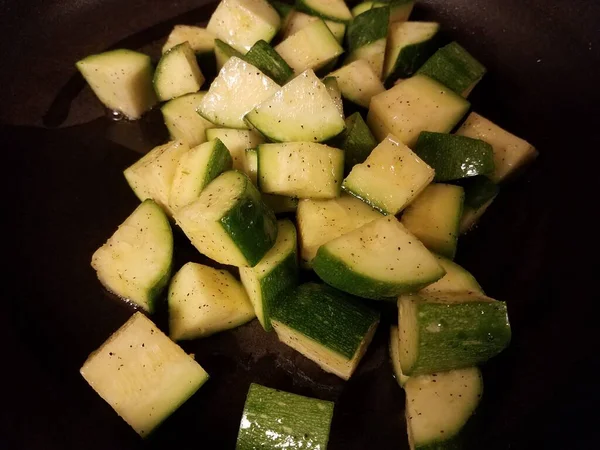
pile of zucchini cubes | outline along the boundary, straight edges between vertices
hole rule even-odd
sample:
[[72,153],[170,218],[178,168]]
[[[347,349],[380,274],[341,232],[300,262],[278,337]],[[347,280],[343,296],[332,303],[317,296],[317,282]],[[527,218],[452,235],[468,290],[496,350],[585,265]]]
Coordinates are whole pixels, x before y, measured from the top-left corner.
[[[147,55],[120,48],[80,60],[76,66],[104,105],[134,121],[159,104],[172,140],[151,150],[123,173],[141,203],[91,259],[99,279],[106,288],[141,309],[88,358],[80,372],[89,383],[140,436],[146,436],[205,383],[209,374],[174,342],[202,338],[258,319],[266,332],[275,332],[280,340],[341,379],[352,377],[380,322],[377,300],[398,302],[398,324],[390,331],[390,353],[396,378],[405,391],[408,437],[411,448],[460,448],[461,432],[481,400],[483,385],[479,365],[505,349],[511,337],[506,304],[486,296],[472,275],[453,261],[459,236],[473,225],[497,196],[499,183],[537,155],[532,146],[473,111],[467,97],[487,71],[462,45],[441,39],[439,23],[408,21],[414,1],[396,0],[360,3],[350,10],[343,0],[298,0],[294,6],[265,0],[222,0],[205,28],[178,24],[170,33],[156,67]],[[242,415],[236,449],[303,448],[326,449],[334,404],[252,384]],[[173,226],[179,227],[199,252],[220,264],[238,268],[240,273],[190,262],[172,276]],[[169,333],[167,337],[149,318],[166,289],[168,293]],[[321,282],[299,283],[299,270],[313,270]],[[205,80],[203,64],[212,61],[219,71],[215,79]]]

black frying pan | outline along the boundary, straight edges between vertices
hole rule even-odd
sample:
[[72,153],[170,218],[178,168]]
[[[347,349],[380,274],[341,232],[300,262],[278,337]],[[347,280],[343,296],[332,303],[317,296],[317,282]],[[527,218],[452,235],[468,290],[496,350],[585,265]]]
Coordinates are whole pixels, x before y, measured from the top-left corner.
[[[0,317],[0,333],[3,401],[0,408],[0,449],[116,449],[151,448],[233,449],[247,387],[251,381],[294,392],[337,401],[329,449],[407,449],[402,390],[393,381],[386,348],[387,327],[382,326],[355,376],[347,383],[327,374],[259,329],[256,323],[200,341],[185,344],[212,376],[210,381],[149,439],[143,442],[87,385],[77,372],[85,358],[130,316],[131,310],[104,292],[89,265],[90,256],[137,204],[120,171],[165,136],[163,128],[151,118],[140,124],[112,124],[75,72],[73,63],[83,56],[117,46],[141,49],[156,56],[161,41],[175,23],[201,23],[207,19],[215,3],[200,0],[158,1],[140,0],[0,1],[0,140],[3,159],[3,243],[4,308]],[[476,110],[536,145],[541,155],[536,164],[503,191],[476,230],[462,240],[457,261],[471,270],[492,297],[508,301],[514,339],[509,349],[484,367],[485,400],[478,417],[481,426],[473,441],[473,449],[597,448],[597,317],[593,310],[598,299],[597,222],[591,218],[598,206],[596,182],[599,146],[600,4],[592,0],[420,0],[416,17],[440,20],[451,37],[458,39],[490,70],[471,97]],[[200,257],[179,238],[178,264]]]

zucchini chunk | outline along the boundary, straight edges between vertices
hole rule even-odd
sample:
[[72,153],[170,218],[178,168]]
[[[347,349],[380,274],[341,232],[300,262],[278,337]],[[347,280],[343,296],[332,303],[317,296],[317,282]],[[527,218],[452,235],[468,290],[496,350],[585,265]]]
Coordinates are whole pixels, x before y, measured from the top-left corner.
[[270,42],[280,28],[281,20],[276,10],[265,0],[221,0],[207,25],[207,30],[215,35],[219,40],[223,41],[240,52],[245,53],[259,40]]
[[162,422],[189,398],[208,380],[209,376],[202,367],[173,342],[141,312],[137,312],[98,349],[90,355],[80,370],[81,375],[98,394],[142,437],[146,437]]
[[206,131],[208,140],[220,139],[229,151],[233,160],[233,169],[240,171],[245,172],[250,176],[246,171],[246,150],[255,148],[264,141],[263,136],[252,130],[245,130],[221,128],[214,128]]
[[345,158],[345,175],[349,174],[354,166],[364,162],[378,143],[375,139],[367,125],[359,112],[355,112],[345,120],[346,125],[346,129],[339,137],[335,139],[335,146],[344,150]]
[[339,22],[349,22],[352,18],[352,14],[346,5],[344,0],[296,0],[296,9],[299,11],[328,20]]
[[157,96],[160,101],[166,101],[187,94],[199,91],[205,79],[198,65],[195,54],[187,41],[172,48],[162,55],[155,72],[153,82]]
[[154,311],[156,301],[162,292],[170,277],[173,253],[173,237],[169,220],[161,208],[153,200],[145,200],[118,228],[108,241],[93,254],[91,264],[95,270],[100,281],[107,289],[122,298],[131,302],[150,313]]
[[298,284],[297,238],[294,224],[289,220],[279,220],[277,239],[274,245],[255,267],[240,268],[240,277],[254,308],[256,315],[265,331],[271,331],[271,311],[282,292]]
[[312,70],[308,70],[295,78],[257,106],[246,115],[246,120],[266,137],[275,142],[321,142],[334,137],[344,130],[345,124],[334,101],[329,94],[326,87],[316,76]]
[[429,185],[403,212],[401,220],[402,224],[424,244],[431,251],[451,259],[455,257],[458,240],[460,223],[462,216],[464,200],[464,189],[459,186],[437,183]]
[[394,136],[390,135],[374,149],[363,163],[355,165],[350,173],[343,182],[343,190],[357,197],[386,214],[394,215],[399,212],[422,192],[434,177],[434,171],[422,160],[406,146],[399,142]]
[[408,79],[403,80],[387,91],[372,97],[367,122],[376,138],[381,141],[390,133],[394,135],[409,147],[413,147],[421,131],[429,131],[446,133],[451,131],[467,112],[470,106],[469,102],[434,80],[423,75],[418,74]]
[[289,142],[291,143],[263,144],[258,147],[258,182],[261,192],[301,198],[334,198],[340,196],[344,164],[344,154],[342,150],[321,144],[306,142]]
[[322,80],[330,96],[334,102],[342,119],[344,119],[344,107],[342,98],[342,94],[340,90],[338,82],[336,78],[329,76]]
[[183,25],[175,25],[162,48],[162,53],[165,53],[172,48],[187,41],[194,52],[198,56],[213,52],[215,47],[215,35],[204,28],[195,26]]
[[530,144],[526,141],[510,133],[487,119],[476,113],[472,112],[456,133],[458,135],[482,140],[490,144],[493,148],[495,169],[490,178],[497,183],[512,175],[518,169],[522,167],[536,158],[538,154],[537,150]]
[[290,448],[324,450],[327,446],[334,407],[334,402],[315,399],[272,389],[253,383],[250,387],[244,408],[237,440],[236,450],[276,449]]
[[248,125],[244,120],[244,116],[263,101],[269,98],[277,92],[280,86],[252,65],[237,57],[233,56],[226,62],[199,105],[198,112],[201,116],[215,124],[222,127],[242,129],[249,129]]
[[108,109],[122,113],[126,117],[131,120],[139,119],[142,115],[156,104],[157,100],[152,83],[153,69],[150,57],[144,54],[125,49],[118,49],[99,54],[91,55],[77,62],[76,66],[97,97]]
[[348,27],[347,34],[347,38],[349,54],[346,60],[346,64],[350,63],[359,59],[365,60],[371,67],[377,78],[382,78],[390,11],[389,8],[375,8],[368,10],[354,18]]
[[324,370],[348,380],[354,372],[372,339],[379,322],[379,314],[366,306],[358,299],[323,284],[307,283],[286,292],[281,296],[273,310],[271,322],[280,340],[316,363]]
[[[283,40],[287,39],[290,36],[314,22],[321,20],[319,17],[306,14],[296,10],[291,13],[284,27]],[[338,43],[342,43],[345,35],[346,27],[344,23],[328,20],[324,20],[324,22],[338,42]]]
[[427,294],[434,294],[448,292],[463,292],[470,291],[482,294],[484,294],[483,290],[472,274],[462,267],[451,260],[442,256],[436,255],[439,264],[443,267],[447,274],[439,280],[422,289],[421,292]]
[[275,214],[261,201],[260,194],[245,174],[237,171],[228,171],[219,176],[204,189],[198,199],[175,212],[174,217],[177,223],[199,251],[210,258],[220,263],[241,267],[254,266],[258,263],[275,243],[277,232]]
[[368,108],[372,97],[380,93],[386,91],[378,76],[367,61],[359,59],[331,73],[328,77],[334,77],[336,78],[343,97],[352,102],[358,105]]
[[162,106],[161,110],[166,126],[169,131],[172,140],[181,140],[186,143],[189,147],[194,147],[207,141],[206,134],[207,130],[214,127],[214,125],[200,116],[196,111],[206,92],[199,92],[182,96],[171,100]]
[[215,39],[215,53],[216,67],[219,72],[230,58],[234,56],[241,59],[243,59],[245,55],[238,51],[225,42],[219,39]]
[[244,60],[261,70],[264,74],[280,85],[285,84],[293,75],[293,70],[277,52],[266,42],[261,40],[256,42],[244,57]]
[[187,263],[175,274],[170,284],[168,298],[169,320],[169,336],[175,341],[201,338],[245,324],[256,317],[249,299],[242,285],[229,272],[194,263]]
[[468,367],[483,363],[500,352],[508,345],[511,335],[510,325],[508,320],[506,304],[474,292],[454,292],[452,293],[422,293],[403,296],[399,298],[400,361],[403,372],[408,376],[428,374]]
[[433,255],[393,216],[378,218],[353,231],[343,235],[321,246],[312,262],[314,270],[322,280],[336,288],[357,296],[378,300],[396,297],[403,293],[417,291],[441,278],[445,273]]

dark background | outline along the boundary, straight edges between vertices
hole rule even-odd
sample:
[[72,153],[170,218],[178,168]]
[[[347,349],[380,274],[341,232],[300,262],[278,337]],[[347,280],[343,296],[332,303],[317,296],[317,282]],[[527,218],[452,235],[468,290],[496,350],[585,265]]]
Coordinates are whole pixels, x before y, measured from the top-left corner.
[[[103,291],[89,265],[90,257],[137,204],[120,171],[165,136],[163,128],[151,120],[133,124],[110,123],[72,66],[82,56],[120,45],[156,54],[174,23],[202,23],[214,7],[201,0],[157,1],[144,0],[0,1],[0,138],[4,202],[2,226],[3,309],[0,315],[2,402],[0,410],[0,448],[18,449],[233,448],[247,388],[251,381],[303,394],[337,401],[329,449],[407,449],[403,417],[403,393],[392,378],[386,349],[387,327],[382,326],[356,375],[347,383],[321,372],[313,363],[277,343],[276,336],[262,333],[256,323],[184,346],[210,372],[212,379],[144,443],[87,385],[77,371],[87,356],[129,317],[132,310]],[[600,149],[600,3],[590,0],[420,0],[415,17],[437,20],[490,70],[471,98],[475,110],[536,145],[541,157],[524,175],[505,187],[477,229],[461,240],[457,261],[472,271],[489,295],[508,302],[513,329],[511,348],[484,366],[485,395],[478,417],[481,423],[473,449],[519,449],[542,448],[589,449],[598,447],[598,290],[598,153]],[[178,236],[177,264],[201,258]]]

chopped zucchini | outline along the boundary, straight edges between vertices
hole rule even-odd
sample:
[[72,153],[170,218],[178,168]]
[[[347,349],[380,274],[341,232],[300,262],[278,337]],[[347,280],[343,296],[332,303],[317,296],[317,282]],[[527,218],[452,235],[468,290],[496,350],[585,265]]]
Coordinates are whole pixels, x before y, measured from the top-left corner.
[[482,65],[461,46],[457,42],[453,42],[441,48],[428,59],[419,69],[418,73],[424,74],[446,86],[458,94],[467,97],[480,80],[481,80],[486,72],[486,68]]
[[99,54],[91,55],[77,62],[76,66],[97,97],[108,109],[119,112],[129,119],[134,120],[138,119],[156,104],[157,100],[152,83],[153,70],[150,57],[144,54],[124,49],[118,49]]
[[344,108],[343,104],[342,95],[336,78],[329,76],[323,79],[323,83],[325,86],[330,96],[334,102],[342,119],[344,119]]
[[482,294],[484,294],[483,290],[472,274],[462,267],[449,259],[442,256],[436,255],[439,264],[443,267],[447,274],[439,280],[422,289],[421,292],[428,294],[433,294],[447,292],[461,292],[470,291]]
[[258,147],[258,182],[261,192],[301,198],[334,198],[340,195],[344,163],[344,155],[342,150],[321,144],[306,142],[290,142],[292,143],[269,144],[263,144]]
[[483,363],[503,350],[510,342],[511,332],[507,314],[506,304],[474,292],[422,293],[402,296],[398,299],[400,340],[400,361],[403,372],[408,376],[428,374],[468,367]]
[[[255,186],[258,186],[258,152],[257,148],[247,148],[245,151],[245,155],[244,168],[242,171],[247,175]],[[263,195],[263,201],[264,199],[264,193]]]
[[109,240],[93,254],[91,264],[95,270],[100,281],[107,289],[120,297],[133,303],[148,312],[154,311],[156,301],[170,278],[173,253],[173,236],[169,221],[162,209],[153,200],[145,200],[119,227]]
[[404,210],[401,220],[402,224],[424,244],[431,251],[451,259],[455,257],[465,196],[463,187],[447,184],[435,183],[427,186],[419,196]]
[[494,170],[494,156],[492,146],[482,140],[442,133],[422,132],[419,136],[414,148],[416,154],[435,170],[435,182],[448,181],[480,175],[491,174]]
[[355,17],[365,12],[374,8],[383,8],[388,6],[387,3],[372,1],[368,1],[357,4],[351,11],[352,16]]
[[405,145],[399,142],[394,136],[390,135],[374,149],[363,163],[357,164],[343,182],[343,189],[385,213],[394,215],[399,212],[422,192],[434,177],[434,171]]
[[198,65],[195,54],[188,41],[177,45],[163,54],[157,66],[153,81],[157,96],[160,101],[166,101],[187,94],[199,91],[205,79]]
[[392,326],[390,330],[389,345],[389,352],[395,379],[402,388],[406,383],[410,377],[403,374],[402,369],[400,364],[399,331],[397,326]]
[[266,42],[262,40],[256,42],[244,57],[247,62],[258,68],[266,75],[278,84],[281,85],[285,84],[293,75],[293,70],[277,52]]
[[152,199],[158,203],[167,213],[171,214],[169,206],[169,200],[172,183],[174,178],[179,161],[184,154],[189,151],[189,147],[181,141],[171,141],[169,143],[156,147],[131,166],[124,171],[124,175],[129,185],[140,200]]
[[207,25],[207,30],[212,33],[219,39],[241,52],[245,53],[259,40],[270,42],[276,34],[280,26],[281,22],[278,12],[265,0],[221,0]]
[[182,96],[169,101],[160,108],[166,125],[172,139],[175,140],[179,139],[183,141],[190,147],[194,147],[207,141],[206,134],[206,130],[215,127],[212,123],[201,117],[196,111],[205,94],[203,91]]
[[298,141],[321,142],[336,136],[344,130],[345,124],[334,101],[329,94],[326,87],[316,76],[312,70],[308,70],[288,83],[273,95],[247,114],[245,119],[259,131],[271,140],[278,142],[293,142]]
[[201,338],[245,324],[256,317],[249,299],[241,283],[226,271],[195,263],[187,263],[175,274],[169,287],[168,303],[169,315],[169,337],[175,341]]
[[219,72],[230,58],[234,56],[238,58],[243,59],[244,55],[232,47],[228,44],[224,42],[219,39],[215,39],[215,51],[216,67]]
[[296,0],[296,7],[299,11],[328,20],[339,22],[349,22],[352,18],[352,14],[346,5],[344,0]]
[[274,245],[255,267],[249,268],[240,268],[240,277],[254,308],[255,313],[263,328],[267,331],[271,331],[271,311],[282,292],[298,284],[297,238],[294,224],[289,220],[279,220],[277,239]]
[[233,169],[240,171],[245,172],[250,176],[246,171],[246,150],[255,147],[264,142],[262,136],[256,132],[251,130],[241,130],[221,128],[214,128],[207,131],[207,138],[211,140],[216,139],[221,140],[228,149],[233,160]]
[[538,154],[537,150],[530,144],[524,140],[510,133],[487,119],[476,113],[472,112],[467,118],[463,125],[459,129],[456,134],[459,135],[482,140],[493,146],[495,169],[490,178],[497,183],[508,177],[518,169],[536,158]]
[[338,198],[327,200],[320,200],[304,199],[299,202],[297,213],[297,219],[302,259],[304,263],[310,264],[317,253],[320,246],[381,217],[381,214],[360,200],[348,195],[343,195]]
[[191,149],[182,156],[177,167],[171,188],[169,201],[170,209],[174,211],[190,203],[198,198],[200,194],[207,185],[222,173],[232,168],[232,158],[227,148],[218,138]]
[[390,10],[390,24],[398,22],[404,22],[408,20],[411,13],[415,4],[415,0],[383,0],[389,4]]
[[336,78],[342,94],[344,98],[363,107],[368,108],[372,97],[386,90],[385,89],[378,76],[373,70],[370,64],[364,60],[357,60],[328,75]]
[[295,197],[284,196],[280,195],[270,194],[262,194],[262,198],[264,202],[268,207],[272,209],[275,214],[293,213],[297,210],[299,199]]
[[345,379],[349,379],[366,351],[379,322],[379,314],[366,306],[358,299],[323,284],[307,283],[286,292],[281,296],[273,309],[271,322],[280,340],[316,363],[324,370]]
[[433,255],[392,215],[374,220],[359,228],[321,246],[312,262],[314,270],[321,279],[332,286],[351,294],[370,299],[383,299],[397,296],[403,293],[416,291],[440,279],[445,273]]
[[349,51],[349,55],[346,61],[348,63],[361,59],[367,61],[378,79],[382,77],[390,10],[387,8],[375,8],[366,11],[354,18],[348,27],[347,34],[347,39]]
[[201,27],[185,25],[175,25],[162,49],[162,53],[165,53],[172,48],[187,41],[194,52],[199,55],[213,52],[215,47],[215,35],[211,32]]
[[334,403],[267,388],[257,384],[251,384],[244,408],[237,440],[236,450],[278,449],[289,448],[325,450],[329,439],[330,426],[334,408]]
[[386,85],[391,86],[394,82],[400,78],[407,78],[413,75],[416,71],[436,50],[440,27],[439,23],[433,22],[398,22],[391,25],[387,44],[383,74]]
[[162,422],[199,389],[210,378],[204,369],[165,335],[142,312],[137,312],[98,349],[90,355],[80,370],[81,375],[98,394],[142,437],[146,437]]
[[410,78],[402,81],[392,88],[372,98],[367,121],[375,137],[382,141],[390,132],[411,148],[414,145],[421,131],[450,132],[466,113],[470,106],[469,102],[437,82],[425,76],[418,74]]
[[246,175],[237,171],[228,171],[221,175],[206,187],[197,200],[175,212],[174,216],[177,223],[199,251],[210,258],[222,264],[227,264],[240,267],[255,266],[275,243],[277,232],[276,220],[273,212],[265,206],[257,190]]
[[475,176],[463,180],[461,184],[464,188],[465,192],[465,206],[470,208],[477,209],[496,196],[499,192],[499,186],[495,183],[485,176]]
[[227,61],[210,87],[199,106],[198,113],[206,119],[219,126],[231,128],[248,129],[248,124],[244,121],[244,116],[263,101],[269,98],[278,91],[279,87],[276,83],[252,65],[239,58],[234,56]]
[[479,369],[474,367],[413,377],[406,381],[404,388],[406,393],[406,416],[410,450],[457,449],[463,448],[461,432],[476,409],[483,394],[483,380]]
[[292,68],[296,74],[302,73],[308,69],[318,70],[337,58],[344,51],[340,44],[323,21],[319,19],[304,27],[288,37],[274,48],[277,52]]
[[[295,11],[290,14],[289,18],[284,28],[283,39],[286,39],[301,29],[316,21],[322,20],[319,17],[306,14],[298,11]],[[327,20],[323,20],[340,45],[341,44],[345,35],[346,27],[344,23]]]
[[345,168],[344,173],[348,175],[354,166],[365,161],[372,151],[378,144],[359,112],[355,112],[345,120],[346,130],[336,140],[335,146],[344,150],[345,156]]

